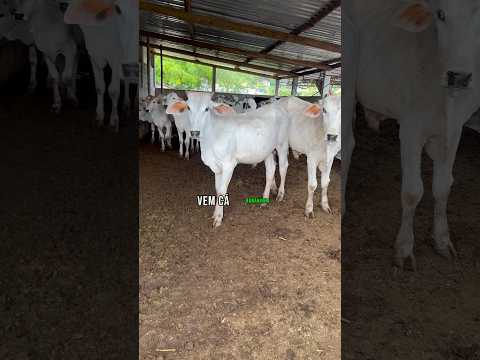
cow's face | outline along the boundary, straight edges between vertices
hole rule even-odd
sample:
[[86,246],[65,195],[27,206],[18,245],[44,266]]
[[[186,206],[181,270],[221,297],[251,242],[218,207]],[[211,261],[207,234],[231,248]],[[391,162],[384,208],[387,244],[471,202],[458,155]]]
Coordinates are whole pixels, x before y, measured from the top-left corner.
[[480,0],[413,0],[399,9],[395,16],[395,25],[412,32],[422,32],[431,26],[435,27],[440,60],[442,65],[442,72],[441,81],[443,87],[462,89],[470,88],[475,80],[474,71],[475,57],[474,46],[478,36],[480,20]]
[[212,93],[202,93],[188,92],[187,110],[190,118],[191,134],[190,134],[193,139],[199,139],[202,135],[202,130],[204,127],[206,122],[211,115],[212,101]]
[[162,107],[163,105],[163,100],[162,96],[157,96],[159,97],[155,97],[151,98],[147,105],[145,106],[145,110],[147,113],[152,112],[159,107]]
[[339,143],[341,139],[341,96],[327,96],[318,103],[311,104],[304,112],[305,115],[311,118],[321,120],[324,129],[325,137],[325,141],[328,143]]
[[322,109],[323,123],[326,130],[326,140],[329,142],[339,142],[341,133],[341,96],[326,96],[323,100]]

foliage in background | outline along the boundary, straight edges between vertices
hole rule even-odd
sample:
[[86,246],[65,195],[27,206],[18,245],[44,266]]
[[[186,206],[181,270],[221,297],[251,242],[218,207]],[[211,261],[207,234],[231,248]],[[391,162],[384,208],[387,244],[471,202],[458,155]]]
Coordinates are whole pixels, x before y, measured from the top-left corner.
[[[164,57],[163,63],[164,69],[164,87],[168,89],[206,91],[211,91],[213,78],[213,69],[209,66]],[[217,69],[216,91],[221,92],[230,93],[273,96],[275,93],[275,80],[254,75],[221,69]],[[314,81],[299,81],[298,88],[298,96],[318,96],[319,92]],[[280,81],[279,96],[287,96],[291,95],[292,83],[292,79],[285,79]],[[155,60],[155,79],[157,87],[160,87],[161,77],[160,58],[158,55]],[[332,86],[332,93],[337,94],[341,94],[341,86]]]
[[248,94],[255,95],[268,95],[273,96],[275,93],[275,80],[254,75],[221,69],[217,69],[217,74],[216,91],[226,93]]
[[[190,62],[177,60],[165,57],[163,60],[164,76],[163,87],[170,89],[207,91],[211,91],[212,85],[213,72],[211,67],[199,64],[195,64]],[[161,81],[161,67],[160,57],[155,58],[155,80],[159,88]]]

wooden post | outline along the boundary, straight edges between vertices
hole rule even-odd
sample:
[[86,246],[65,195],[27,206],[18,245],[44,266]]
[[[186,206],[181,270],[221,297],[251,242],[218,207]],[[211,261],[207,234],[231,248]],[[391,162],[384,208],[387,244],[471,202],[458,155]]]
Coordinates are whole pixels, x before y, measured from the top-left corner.
[[279,95],[280,79],[277,78],[276,81],[275,92],[275,96],[278,96]]
[[161,46],[160,48],[160,53],[161,69],[161,90],[162,96],[164,91],[163,86],[164,80],[163,63],[163,50]]
[[294,77],[292,83],[292,94],[293,96],[297,96],[298,94],[298,77]]
[[156,95],[156,76],[155,59],[156,57],[154,53],[152,51],[151,58],[151,64],[152,68],[151,72],[152,76],[152,91],[155,97]]
[[147,81],[147,93],[148,95],[152,95],[151,92],[151,56],[150,39],[151,38],[147,37]]
[[214,93],[216,90],[216,66],[212,66],[212,92]]

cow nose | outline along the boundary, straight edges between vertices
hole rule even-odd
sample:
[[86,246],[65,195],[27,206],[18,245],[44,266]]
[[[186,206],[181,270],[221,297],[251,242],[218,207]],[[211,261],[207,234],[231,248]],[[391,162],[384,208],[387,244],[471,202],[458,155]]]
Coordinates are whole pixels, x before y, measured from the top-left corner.
[[198,138],[200,134],[200,131],[191,131],[191,136],[194,138]]
[[472,78],[472,73],[449,71],[447,73],[447,86],[451,88],[466,88],[470,85]]
[[330,141],[336,141],[338,137],[338,135],[327,134],[327,140]]

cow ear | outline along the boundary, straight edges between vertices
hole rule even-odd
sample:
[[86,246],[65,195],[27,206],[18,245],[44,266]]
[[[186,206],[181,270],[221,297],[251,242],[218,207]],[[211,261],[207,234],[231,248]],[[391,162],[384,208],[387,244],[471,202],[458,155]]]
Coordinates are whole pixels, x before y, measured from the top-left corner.
[[321,105],[317,104],[312,104],[304,111],[304,115],[305,115],[311,118],[318,118],[322,113],[322,109]]
[[184,101],[175,101],[167,107],[166,112],[168,114],[176,114],[183,113],[187,108],[188,107],[186,102]]
[[74,0],[67,9],[64,16],[65,23],[70,24],[88,25],[92,26],[101,24],[115,14],[121,14],[121,10],[114,2],[114,0]]
[[216,105],[213,107],[215,114],[220,115],[224,115],[228,114],[235,113],[235,110],[230,106],[226,104],[222,103],[217,105]]
[[433,20],[433,15],[428,5],[423,1],[410,1],[407,5],[401,6],[397,11],[394,16],[394,25],[403,29],[407,31],[414,32],[421,32],[429,27]]

